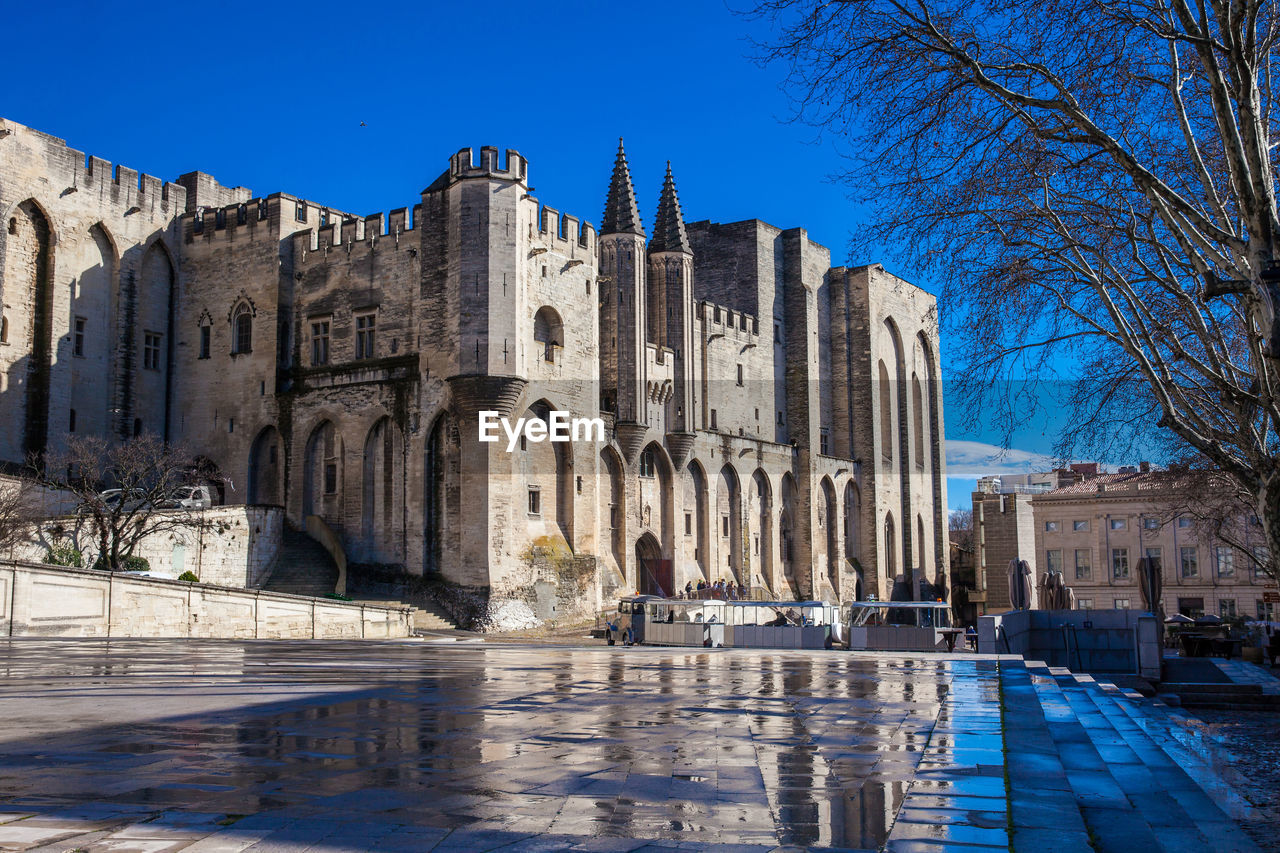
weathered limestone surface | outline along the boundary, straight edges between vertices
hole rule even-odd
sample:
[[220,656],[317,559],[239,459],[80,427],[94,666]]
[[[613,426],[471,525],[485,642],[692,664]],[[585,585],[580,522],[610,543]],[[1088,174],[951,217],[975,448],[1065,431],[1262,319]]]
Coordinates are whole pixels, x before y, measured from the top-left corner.
[[21,563],[0,562],[0,635],[68,637],[191,637],[235,639],[380,638],[408,637],[411,631],[410,609],[327,601],[262,591],[225,588],[209,585]]
[[[569,619],[589,615],[623,590],[670,591],[700,580],[732,579],[784,598],[918,597],[947,576],[940,360],[934,298],[879,267],[843,268],[801,228],[781,229],[760,221],[685,223],[670,170],[663,181],[652,241],[641,220],[625,152],[619,147],[601,230],[540,203],[530,186],[529,163],[515,151],[461,149],[412,206],[363,218],[281,192],[259,197],[195,171],[168,185],[82,157],[61,140],[0,120],[0,196],[3,311],[10,330],[0,358],[0,461],[86,431],[121,437],[148,430],[200,449],[234,485],[227,502],[279,507],[294,528],[315,514],[338,536],[354,571],[391,571],[453,586],[463,622],[499,627],[504,619]],[[604,441],[519,446],[478,441],[479,412],[535,419],[555,410],[604,421]],[[83,352],[77,355],[76,316],[86,318]]]

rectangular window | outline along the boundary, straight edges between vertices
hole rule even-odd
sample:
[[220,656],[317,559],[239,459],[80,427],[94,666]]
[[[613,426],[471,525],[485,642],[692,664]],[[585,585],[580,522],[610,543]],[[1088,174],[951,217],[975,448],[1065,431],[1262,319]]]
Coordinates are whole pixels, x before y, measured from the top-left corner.
[[1254,546],[1253,551],[1254,561],[1252,567],[1252,575],[1255,580],[1265,580],[1269,578],[1267,572],[1270,567],[1270,550],[1265,546]]
[[1217,566],[1217,573],[1219,577],[1234,577],[1235,573],[1234,562],[1234,553],[1233,549],[1227,546],[1218,546],[1216,550]]
[[531,487],[528,491],[528,513],[531,515],[540,515],[540,489]]
[[1119,610],[1126,610],[1130,609],[1130,599],[1126,598],[1116,598],[1114,601],[1114,609]]
[[1118,579],[1127,579],[1130,577],[1128,548],[1117,548],[1112,550],[1112,558],[1113,578]]
[[710,409],[710,430],[717,430],[717,409]]
[[337,467],[335,462],[326,462],[324,466],[324,490],[326,495],[332,495],[337,493]]
[[150,332],[144,332],[143,365],[145,369],[154,370],[160,370],[160,349],[161,335]]
[[1110,521],[1110,529],[1115,530],[1123,530],[1127,529],[1127,520],[1123,518],[1112,518]]
[[737,364],[737,380],[736,384],[739,386],[744,386],[744,373],[742,364]]
[[1144,517],[1142,521],[1143,523],[1143,528],[1147,530],[1158,530],[1161,526],[1158,518],[1148,517]]
[[1257,620],[1270,622],[1275,621],[1276,611],[1274,603],[1265,602],[1259,599],[1256,603]]
[[375,354],[375,334],[376,314],[368,313],[356,316],[356,359],[366,359],[373,358]]
[[1158,547],[1149,547],[1144,550],[1144,556],[1159,569],[1162,567],[1162,548]]
[[1046,570],[1049,572],[1061,572],[1062,568],[1062,551],[1058,549],[1051,549],[1046,552]]
[[1077,598],[1076,603],[1077,609],[1082,610],[1088,610],[1093,609],[1093,600],[1086,598]]
[[825,429],[820,432],[820,453],[823,455],[829,455],[829,434]]
[[1177,603],[1179,613],[1190,618],[1197,618],[1204,615],[1204,598],[1196,597],[1198,598],[1178,598]]
[[1219,616],[1224,619],[1229,619],[1237,616],[1236,599],[1219,599]]
[[311,322],[311,362],[313,366],[321,366],[329,363],[330,321],[323,320]]
[[1057,532],[1059,529],[1059,522],[1055,521],[1047,521],[1044,526],[1045,532]]
[[73,354],[78,357],[84,357],[85,353],[85,334],[87,323],[87,319],[83,317],[76,317],[74,320],[74,333]]
[[209,359],[211,356],[211,326],[205,325],[200,327],[199,359]]
[[1192,519],[1188,517],[1183,516],[1178,518],[1177,523],[1178,528],[1189,528],[1192,523]]
[[687,512],[685,514],[685,535],[692,535],[692,514]]
[[1073,531],[1087,531],[1089,528],[1089,522],[1086,520],[1075,520],[1073,523]]
[[611,529],[615,529],[618,527],[619,509],[616,504],[610,504],[610,525]]
[[305,202],[300,201],[297,205],[296,210],[296,219],[300,222],[307,222],[307,210]]
[[1180,547],[1180,567],[1181,577],[1186,578],[1198,578],[1198,564],[1197,549],[1193,546]]
[[727,515],[722,516],[722,536],[727,538],[730,534],[730,523],[728,514]]
[[777,426],[784,426],[784,418],[783,413],[780,409],[777,413]]
[[1086,580],[1091,579],[1091,552],[1087,549],[1078,549],[1074,551],[1075,567],[1075,578],[1078,580]]
[[639,464],[639,477],[652,478],[656,476],[655,459],[653,451],[647,450],[641,453]]

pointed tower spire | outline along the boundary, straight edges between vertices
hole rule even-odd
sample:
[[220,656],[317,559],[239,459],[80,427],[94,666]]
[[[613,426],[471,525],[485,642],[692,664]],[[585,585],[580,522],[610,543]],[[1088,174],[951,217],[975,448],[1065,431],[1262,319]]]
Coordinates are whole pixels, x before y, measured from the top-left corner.
[[671,168],[670,161],[667,161],[667,168],[654,225],[654,235],[648,246],[649,253],[664,252],[677,252],[692,253],[690,248]]
[[617,155],[605,205],[600,234],[632,233],[644,236],[645,234],[640,217],[623,145],[623,141],[620,136]]

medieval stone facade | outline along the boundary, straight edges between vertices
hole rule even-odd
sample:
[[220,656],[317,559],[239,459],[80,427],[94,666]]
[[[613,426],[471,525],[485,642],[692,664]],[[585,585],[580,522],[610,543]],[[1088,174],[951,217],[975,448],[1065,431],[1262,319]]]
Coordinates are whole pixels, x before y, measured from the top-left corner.
[[[532,197],[526,161],[515,151],[461,150],[411,208],[362,218],[281,192],[260,198],[195,171],[169,184],[70,150],[61,140],[0,119],[0,254],[3,318],[0,334],[0,460],[16,461],[80,433],[126,438],[153,431],[209,457],[231,481],[227,502],[283,506],[292,525],[316,515],[339,535],[350,561],[448,581],[491,601],[522,601],[541,619],[591,612],[622,590],[673,590],[698,580],[730,579],[782,598],[917,597],[924,583],[944,582],[947,550],[940,371],[934,299],[879,267],[831,267],[829,250],[795,230],[758,221],[685,223],[669,169],[651,236],[640,220],[625,156],[620,145],[600,231]],[[605,421],[604,442],[480,442],[480,411],[545,419],[552,410]]]

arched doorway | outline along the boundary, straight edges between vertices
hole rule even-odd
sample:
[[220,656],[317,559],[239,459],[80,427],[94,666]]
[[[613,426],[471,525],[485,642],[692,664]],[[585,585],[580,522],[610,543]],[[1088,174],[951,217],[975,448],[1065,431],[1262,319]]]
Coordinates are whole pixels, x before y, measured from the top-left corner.
[[672,560],[663,559],[657,538],[651,533],[647,533],[636,542],[635,550],[637,565],[637,588],[641,594],[667,596],[672,595]]
[[282,503],[279,489],[280,475],[279,455],[280,451],[279,433],[274,426],[268,426],[259,432],[251,448],[248,471],[248,504],[278,505]]

